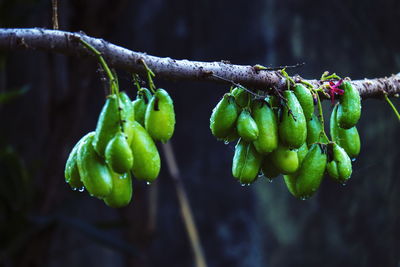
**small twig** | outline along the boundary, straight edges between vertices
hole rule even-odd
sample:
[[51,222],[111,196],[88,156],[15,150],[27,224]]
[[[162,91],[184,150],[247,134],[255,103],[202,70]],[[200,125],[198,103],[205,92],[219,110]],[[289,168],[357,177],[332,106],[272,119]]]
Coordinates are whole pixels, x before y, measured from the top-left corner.
[[237,83],[232,80],[230,80],[226,78],[220,76],[213,73],[210,75],[216,78],[227,82],[246,91],[257,98],[257,99],[261,99],[265,97],[266,96],[259,95],[250,90],[243,86],[238,83]]
[[388,97],[386,92],[384,92],[384,97],[386,101],[392,109],[395,114],[397,117],[400,122],[400,115],[398,111],[392,102]]
[[52,18],[53,28],[54,30],[58,30],[59,29],[58,16],[58,4],[57,0],[52,0]]
[[179,169],[176,161],[172,146],[169,141],[168,143],[162,145],[168,167],[169,172],[172,179],[174,183],[176,190],[180,207],[181,214],[185,225],[186,230],[188,234],[192,249],[195,256],[196,267],[205,267],[207,266],[203,250],[200,241],[197,229],[187,195],[180,177]]
[[298,63],[294,65],[287,65],[275,67],[268,67],[258,64],[254,65],[253,68],[255,70],[258,72],[259,71],[273,71],[285,69],[291,68],[295,68],[300,67],[306,64],[304,63],[306,62],[301,62],[303,63]]

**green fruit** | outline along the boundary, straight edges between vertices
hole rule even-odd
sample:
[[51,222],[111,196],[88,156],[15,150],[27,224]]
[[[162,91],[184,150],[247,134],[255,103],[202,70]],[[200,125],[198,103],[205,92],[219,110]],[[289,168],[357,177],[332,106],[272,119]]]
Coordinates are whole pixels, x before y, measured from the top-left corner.
[[[133,165],[133,161],[134,161],[132,153],[126,137],[124,133],[119,132],[110,141],[106,148],[105,154],[106,162],[111,169],[115,172],[120,173],[124,173],[129,172]],[[133,137],[133,130],[132,135]]]
[[134,107],[128,95],[124,92],[120,92],[119,94],[119,98],[121,109],[120,109],[123,128],[123,130],[127,137],[128,145],[131,142],[133,133],[133,129],[131,126],[133,122],[135,119]]
[[145,121],[144,123],[145,118],[145,114],[146,112],[147,106],[151,98],[151,92],[146,88],[142,88],[138,91],[136,100],[133,101],[132,104],[134,108],[135,120],[140,123],[144,128],[145,125]]
[[348,155],[343,148],[341,148],[338,144],[334,143],[330,143],[328,146],[328,153],[329,157],[327,165],[327,171],[330,177],[339,182],[343,184],[347,182],[347,180],[351,177],[352,169],[352,164],[350,159]]
[[289,192],[294,196],[297,197],[296,183],[299,170],[304,159],[308,152],[308,148],[305,142],[298,150],[297,153],[299,164],[300,167],[297,170],[297,171],[292,174],[283,175],[285,183],[287,187]]
[[143,99],[139,98],[132,102],[133,108],[134,106],[135,120],[143,126],[144,126],[144,121],[147,105]]
[[349,129],[342,129],[338,124],[337,119],[337,115],[338,105],[336,105],[333,110],[331,114],[330,125],[330,132],[332,141],[336,142],[339,146],[343,148],[351,159],[355,158],[359,155],[360,151],[360,138],[356,127],[355,126]]
[[248,92],[247,92],[243,89],[239,87],[237,87],[233,89],[231,94],[234,96],[236,104],[240,107],[243,108],[247,106],[249,102],[250,97]]
[[135,177],[140,180],[144,180],[150,183],[154,181],[157,177],[159,173],[160,169],[160,157],[156,146],[153,140],[146,130],[137,122],[133,123],[134,132],[131,144],[131,149],[134,159],[133,164],[132,171]]
[[279,170],[282,174],[287,174],[294,173],[298,168],[299,164],[297,152],[294,150],[289,149],[289,148],[282,144],[279,144],[276,150],[274,150],[271,154],[271,158],[274,164]]
[[175,124],[175,115],[173,102],[167,91],[163,89],[158,89],[151,99],[147,107],[145,117],[145,127],[147,131],[154,140],[159,141],[166,143],[172,136],[174,132]]
[[232,171],[233,176],[239,180],[241,184],[247,184],[251,183],[256,179],[260,169],[261,165],[262,157],[255,149],[253,144],[243,141],[245,140],[240,139],[237,144],[235,148],[235,152],[233,160]]
[[301,106],[295,95],[292,91],[287,90],[283,93],[287,101],[283,108],[281,116],[281,121],[279,125],[279,133],[280,141],[287,146],[292,149],[298,148],[306,141],[307,133],[307,127],[305,117]]
[[313,97],[309,89],[308,89],[302,84],[299,83],[294,86],[293,91],[301,106],[305,117],[307,121],[311,119],[311,117],[314,112],[314,102]]
[[253,143],[257,151],[261,154],[265,155],[270,153],[278,147],[278,130],[277,119],[276,115],[267,102],[263,101],[254,101],[252,106],[253,118],[257,125],[259,132],[258,138]]
[[235,126],[239,111],[233,96],[229,94],[225,94],[218,104],[213,110],[210,120],[210,128],[212,133],[215,137],[219,139],[223,139],[227,137],[232,131]]
[[129,204],[131,200],[132,196],[132,181],[130,172],[129,172],[122,174],[112,173],[112,177],[113,187],[111,192],[108,196],[104,198],[104,202],[109,206],[114,208],[118,208],[123,207]]
[[240,114],[238,119],[237,122],[237,131],[240,137],[242,137],[244,140],[249,142],[254,141],[258,138],[259,132],[258,127],[256,123],[252,117],[248,109],[244,109]]
[[88,135],[86,135],[78,141],[71,151],[67,160],[64,173],[65,175],[65,181],[69,184],[72,189],[79,189],[83,187],[83,184],[81,180],[78,168],[77,161],[78,149],[81,142],[84,141],[88,138]]
[[105,149],[108,143],[115,135],[119,129],[120,125],[119,123],[120,121],[118,105],[118,99],[116,95],[109,95],[103,107],[98,120],[95,133],[93,140],[93,145],[95,150],[100,156],[104,158]]
[[80,144],[78,149],[77,162],[80,176],[83,183],[87,190],[91,195],[99,198],[103,198],[110,194],[113,186],[111,174],[107,166],[102,158],[98,155],[94,149],[93,143],[95,136],[95,132],[90,132],[85,136],[83,141]]
[[264,157],[264,158],[261,165],[261,169],[264,176],[270,179],[274,178],[280,175],[280,171],[274,164],[270,156],[271,155],[268,155]]
[[360,118],[361,114],[361,99],[358,90],[354,87],[352,85],[349,81],[344,81],[340,88],[344,90],[344,94],[340,96],[340,103],[337,112],[337,120],[340,127],[344,129],[349,129],[356,125],[356,124]]
[[306,199],[313,195],[319,187],[323,177],[325,170],[327,162],[327,156],[325,150],[326,145],[320,144],[313,144],[307,153],[300,167],[296,181],[296,193],[298,197],[302,199]]

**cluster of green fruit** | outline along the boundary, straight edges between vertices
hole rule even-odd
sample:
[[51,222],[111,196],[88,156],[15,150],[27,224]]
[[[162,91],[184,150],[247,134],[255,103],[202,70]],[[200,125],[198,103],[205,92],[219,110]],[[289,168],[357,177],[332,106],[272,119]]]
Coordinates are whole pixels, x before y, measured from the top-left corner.
[[[282,174],[288,189],[294,196],[303,199],[310,197],[318,188],[325,173],[337,181],[343,184],[350,178],[352,171],[352,160],[358,155],[360,150],[360,139],[355,126],[361,116],[361,103],[358,91],[349,82],[340,80],[340,89],[341,93],[338,104],[334,107],[331,117],[330,126],[331,141],[327,138],[323,125],[323,118],[318,91],[299,83],[295,84],[278,96],[272,95],[261,97],[241,87],[237,87],[224,95],[213,111],[210,120],[210,128],[213,135],[226,143],[239,139],[236,144],[232,167],[232,174],[243,185],[249,185],[259,176],[264,176],[271,179]],[[319,102],[319,115],[315,115],[313,106]]]
[[72,150],[66,163],[65,172],[65,181],[75,190],[82,191],[86,188],[90,195],[103,200],[109,207],[124,207],[131,201],[132,193],[132,175],[138,179],[151,183],[157,178],[160,170],[160,157],[154,141],[166,142],[172,137],[175,125],[175,116],[173,102],[166,90],[160,89],[156,90],[153,96],[147,88],[140,88],[136,100],[132,102],[126,93],[117,91],[108,96],[99,116],[95,132],[89,133],[80,139]]

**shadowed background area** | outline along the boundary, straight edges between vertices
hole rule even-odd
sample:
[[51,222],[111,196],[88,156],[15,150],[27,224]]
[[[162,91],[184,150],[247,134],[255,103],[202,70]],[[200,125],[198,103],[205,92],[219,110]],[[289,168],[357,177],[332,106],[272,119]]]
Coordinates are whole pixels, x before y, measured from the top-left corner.
[[[105,91],[97,63],[93,59],[68,57],[51,53],[28,51],[0,52],[0,264],[7,266],[194,266],[194,258],[181,216],[175,188],[162,155],[162,169],[158,181],[150,186],[135,181],[133,201],[127,208],[113,209],[85,193],[73,192],[64,181],[64,164],[73,145],[88,131],[94,130],[97,118],[105,99]],[[288,193],[281,176],[270,183],[262,177],[249,187],[241,187],[230,174],[234,144],[225,145],[212,137],[209,128],[210,112],[230,86],[210,83],[168,81],[156,79],[156,85],[167,89],[174,99],[177,122],[172,142],[183,181],[194,215],[208,266],[397,266],[400,262],[400,203],[399,146],[400,126],[389,106],[381,99],[363,100],[363,114],[358,126],[362,144],[361,154],[354,164],[353,175],[346,188],[325,178],[316,195],[307,201],[297,200]],[[236,64],[288,65],[306,61],[304,66],[289,71],[307,78],[319,78],[324,70],[357,79],[387,76],[400,71],[400,36],[397,32],[400,12],[400,2],[395,0],[376,1],[372,0],[304,1],[253,0],[249,1],[207,0],[198,1],[168,0],[107,1],[103,0],[59,1],[60,30],[80,31],[130,49],[158,56],[205,61],[228,60]],[[0,5],[0,27],[51,27],[51,1],[33,0],[1,0]],[[117,69],[122,87],[134,99],[136,93],[129,73]],[[325,119],[329,121],[331,103],[324,103]],[[394,104],[400,108],[400,100],[394,99]]]

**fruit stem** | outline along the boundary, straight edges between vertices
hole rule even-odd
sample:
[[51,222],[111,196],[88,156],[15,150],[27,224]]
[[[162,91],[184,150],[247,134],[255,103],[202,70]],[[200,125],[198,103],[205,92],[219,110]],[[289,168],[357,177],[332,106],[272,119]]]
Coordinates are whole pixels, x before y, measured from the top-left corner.
[[293,86],[295,85],[295,81],[289,76],[285,70],[287,68],[282,68],[284,69],[280,70],[281,74],[285,77],[288,89],[289,91],[290,89],[290,88],[293,84]]
[[149,88],[152,92],[154,95],[155,91],[155,87],[156,88],[152,78],[156,76],[155,75],[153,71],[147,66],[146,62],[142,59],[140,59],[140,62],[143,64],[146,71],[148,80]]
[[102,56],[101,52],[98,51],[98,50],[88,43],[81,38],[79,38],[80,42],[89,50],[94,53],[97,58],[98,59],[100,64],[104,70],[105,71],[110,83],[110,94],[114,94],[118,93],[118,83],[112,73],[106,62]]
[[387,95],[386,91],[385,93],[384,91],[384,97],[387,103],[389,104],[393,111],[396,115],[399,121],[400,121],[400,115],[398,111],[392,102]]
[[136,87],[138,92],[141,88],[139,81],[139,75],[135,73],[132,74],[134,84]]
[[319,115],[318,116],[322,126],[321,131],[319,136],[319,140],[324,137],[329,141],[329,139],[326,134],[325,132],[324,121],[322,106],[320,98],[318,92],[316,94],[318,106]]

